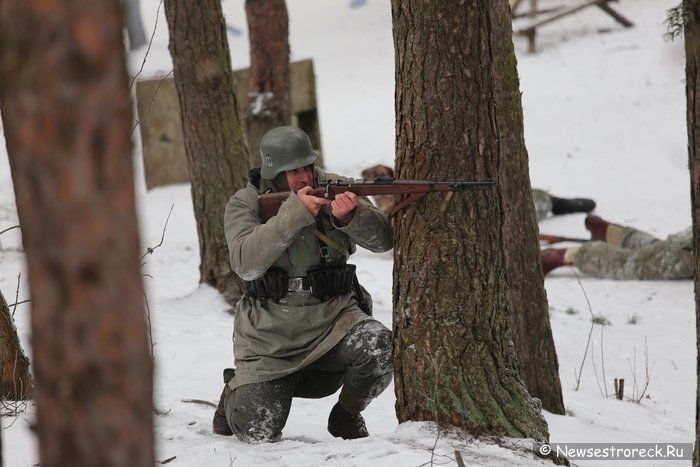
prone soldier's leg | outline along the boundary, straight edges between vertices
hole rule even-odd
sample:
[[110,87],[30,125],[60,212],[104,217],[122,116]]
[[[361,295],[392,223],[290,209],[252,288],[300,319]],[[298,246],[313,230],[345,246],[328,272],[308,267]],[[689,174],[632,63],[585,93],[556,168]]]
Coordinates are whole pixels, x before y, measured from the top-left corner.
[[552,207],[552,202],[551,197],[548,193],[543,190],[537,189],[532,190],[537,220],[538,222],[546,218],[551,211]]
[[608,236],[612,239],[607,242],[615,246],[619,246],[625,248],[639,248],[653,243],[660,240],[649,233],[625,226],[619,226],[612,224],[611,225],[608,230]]
[[575,265],[585,273],[595,277],[620,280],[665,280],[688,279],[693,277],[694,263],[692,251],[685,249],[681,243],[658,240],[637,248],[619,248],[603,242],[593,242],[582,245],[575,257]]

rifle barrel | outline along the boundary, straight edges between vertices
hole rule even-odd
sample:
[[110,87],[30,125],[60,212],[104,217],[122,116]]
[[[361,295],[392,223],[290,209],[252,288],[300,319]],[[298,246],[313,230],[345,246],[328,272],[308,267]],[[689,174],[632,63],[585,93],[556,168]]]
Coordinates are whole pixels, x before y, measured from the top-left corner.
[[311,194],[315,196],[322,196],[332,200],[336,194],[347,191],[351,191],[357,194],[366,196],[375,195],[445,192],[464,192],[485,189],[496,184],[492,181],[440,181],[420,180],[386,179],[379,179],[369,180],[319,180],[319,188],[312,190]]
[[[309,192],[311,196],[323,197],[327,199],[334,199],[336,195],[347,191],[351,191],[360,196],[393,195],[420,193],[449,192],[465,192],[485,189],[494,186],[495,182],[490,180],[482,181],[443,181],[413,180],[385,178],[367,180],[363,179],[333,180],[319,180],[319,187]],[[291,192],[274,192],[259,195],[261,215],[264,221],[275,215],[284,201],[290,196]]]

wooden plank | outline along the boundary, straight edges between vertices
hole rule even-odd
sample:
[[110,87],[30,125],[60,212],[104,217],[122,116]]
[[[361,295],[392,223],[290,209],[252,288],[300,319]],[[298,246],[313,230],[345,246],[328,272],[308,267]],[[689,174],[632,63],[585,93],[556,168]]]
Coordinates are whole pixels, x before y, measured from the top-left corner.
[[[601,0],[588,0],[578,5],[570,8],[569,8],[557,14],[548,17],[536,22],[525,28],[521,29],[516,33],[526,35],[530,32],[528,31],[534,30],[539,27],[544,25],[555,21],[563,17],[570,15],[579,11],[587,7],[592,6],[600,2]],[[608,0],[602,0],[604,1],[610,1]]]
[[612,0],[607,0],[598,2],[597,6],[614,18],[618,22],[626,28],[632,27],[633,23],[616,11],[607,4]]
[[537,14],[537,0],[530,0],[530,17],[535,18]]
[[529,37],[537,28],[544,25],[555,21],[566,16],[570,15],[590,6],[597,6],[602,9],[626,27],[630,27],[634,25],[628,20],[614,10],[606,4],[613,0],[588,0],[580,4],[548,17],[534,23],[527,27],[518,30],[515,33]]
[[[536,10],[536,15],[540,15],[550,13],[561,10],[564,6],[565,5],[560,5],[558,6],[546,8]],[[517,19],[525,17],[530,17],[532,13],[528,12],[527,13],[523,13],[513,14],[512,17],[513,19]]]

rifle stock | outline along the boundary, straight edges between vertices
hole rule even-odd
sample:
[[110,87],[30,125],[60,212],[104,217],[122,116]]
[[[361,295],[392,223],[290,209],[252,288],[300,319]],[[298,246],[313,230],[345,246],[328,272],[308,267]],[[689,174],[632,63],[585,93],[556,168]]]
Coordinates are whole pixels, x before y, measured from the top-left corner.
[[[322,197],[326,199],[334,199],[337,194],[350,191],[360,196],[390,195],[422,193],[457,192],[475,191],[488,188],[496,184],[492,181],[439,181],[413,180],[386,178],[375,179],[323,180],[319,181],[319,187],[309,192],[310,196]],[[260,211],[263,223],[276,214],[281,206],[291,194],[291,192],[272,192],[259,195]]]
[[549,234],[545,234],[539,233],[539,241],[544,243],[548,245],[551,244],[563,242],[572,242],[581,243],[586,242],[591,240],[589,239],[568,237]]

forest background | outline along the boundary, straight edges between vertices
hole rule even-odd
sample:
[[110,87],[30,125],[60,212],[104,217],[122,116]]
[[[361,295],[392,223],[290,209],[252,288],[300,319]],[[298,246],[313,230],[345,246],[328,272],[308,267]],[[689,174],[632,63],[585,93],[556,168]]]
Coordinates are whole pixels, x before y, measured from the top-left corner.
[[[665,13],[675,2],[641,0],[621,3],[620,8],[636,25],[622,30],[598,11],[587,11],[540,30],[537,55],[527,55],[525,41],[515,38],[525,117],[525,128],[532,184],[563,196],[590,196],[598,202],[597,214],[620,222],[633,224],[662,237],[690,225],[690,202],[685,123],[684,64],[682,41],[664,42]],[[350,443],[330,439],[323,425],[333,400],[295,402],[283,442],[262,449],[210,435],[211,409],[181,401],[190,398],[214,400],[220,391],[220,369],[231,364],[231,319],[224,311],[226,306],[212,289],[197,284],[197,238],[187,184],[145,191],[138,140],[136,133],[135,152],[139,216],[143,247],[158,244],[170,206],[174,205],[163,245],[148,259],[146,284],[152,312],[156,358],[155,406],[168,414],[156,417],[157,459],[175,457],[183,465],[301,465],[316,464],[357,465],[367,462],[408,465],[447,460],[457,447],[476,465],[531,462],[528,456],[476,441],[437,436],[430,424],[414,423],[397,426],[393,413],[392,387],[366,413],[371,439]],[[572,269],[554,272],[545,282],[568,416],[546,415],[553,442],[691,442],[694,438],[695,363],[692,282],[611,282],[578,277]],[[316,68],[322,136],[327,167],[337,172],[357,176],[363,167],[379,162],[394,163],[393,66],[390,10],[385,2],[328,2],[312,7],[301,1],[289,1],[292,59],[312,57]],[[391,324],[391,255],[373,255],[362,251],[356,256],[361,279],[375,297],[377,318]],[[37,461],[34,437],[28,427],[33,414],[31,405],[3,433],[6,465],[34,465]],[[157,1],[141,3],[147,31],[155,27],[156,34],[142,76],[164,76],[172,67],[167,47],[167,30]],[[9,297],[24,267],[19,236],[13,232],[1,236],[0,287]],[[230,31],[229,40],[234,68],[247,66],[247,50],[242,2],[223,2]],[[17,224],[9,167],[3,152],[0,171],[0,226]],[[585,236],[582,216],[574,215],[542,221],[540,231]],[[19,306],[14,315],[25,350],[31,352],[27,307]],[[620,402],[612,398],[612,378],[626,378],[630,399]],[[141,49],[129,55],[132,74],[139,69],[147,50]],[[585,358],[592,313],[597,323]],[[20,284],[20,300],[29,296],[26,282]]]

